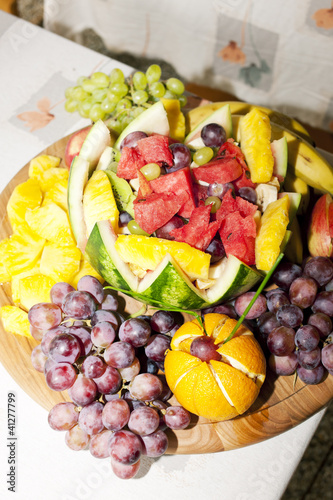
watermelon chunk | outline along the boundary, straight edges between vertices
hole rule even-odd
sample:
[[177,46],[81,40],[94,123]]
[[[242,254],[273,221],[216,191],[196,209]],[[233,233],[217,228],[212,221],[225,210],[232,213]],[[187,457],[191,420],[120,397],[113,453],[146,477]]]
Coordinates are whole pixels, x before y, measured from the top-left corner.
[[238,196],[233,195],[230,188],[224,196],[223,196],[220,208],[216,211],[216,219],[221,221],[229,214],[235,212],[239,212],[242,217],[253,216],[257,210],[257,206]]
[[145,164],[152,163],[156,163],[160,164],[165,163],[170,166],[174,165],[173,164],[173,156],[171,151],[169,148],[169,138],[164,136],[158,135],[152,135],[138,141],[137,145],[137,149],[145,160]]
[[255,222],[252,216],[248,216],[243,218],[239,212],[233,212],[223,219],[219,232],[227,256],[232,255],[236,257],[247,265],[255,265],[255,248],[256,226]]
[[161,176],[158,178],[150,181],[150,186],[155,193],[172,193],[179,194],[185,191],[188,195],[188,199],[180,209],[178,215],[185,218],[189,218],[196,207],[192,181],[191,177],[190,168],[186,167],[177,171]]
[[138,177],[137,171],[141,168],[147,163],[140,153],[136,148],[130,147],[124,147],[122,150],[121,157],[117,169],[117,176],[126,179],[133,179]]
[[153,193],[141,199],[137,198],[134,202],[134,209],[135,219],[141,228],[149,234],[151,234],[159,228],[163,226],[178,212],[180,208],[185,202],[187,198],[187,193],[182,193],[178,195],[171,193]]
[[215,221],[210,223],[210,215],[211,207],[209,206],[202,206],[195,208],[187,224],[180,228],[175,229],[170,232],[170,235],[175,238],[176,241],[188,243],[191,246],[203,251],[207,248],[221,225],[221,221]]
[[223,158],[225,159],[232,158],[236,159],[242,168],[242,172],[239,178],[238,178],[233,181],[233,185],[235,186],[236,192],[242,187],[250,187],[254,188],[257,186],[251,180],[250,172],[245,161],[245,157],[243,153],[240,148],[235,144],[233,139],[228,139],[225,143],[221,145],[218,153],[217,158]]
[[197,181],[202,181],[206,182],[210,184],[216,182],[220,184],[224,184],[235,180],[242,175],[242,168],[240,164],[236,158],[222,158],[220,159],[215,159],[208,163],[199,167],[192,169],[192,173],[194,177]]

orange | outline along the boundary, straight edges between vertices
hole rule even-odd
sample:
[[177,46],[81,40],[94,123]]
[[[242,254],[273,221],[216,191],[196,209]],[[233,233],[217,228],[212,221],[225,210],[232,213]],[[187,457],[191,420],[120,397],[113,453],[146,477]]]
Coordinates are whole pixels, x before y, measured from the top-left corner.
[[[266,363],[264,355],[252,332],[242,324],[232,339],[225,343],[237,321],[222,314],[211,313],[205,315],[204,322],[205,332],[197,320],[186,322],[178,329],[171,342],[171,350],[167,352],[165,359],[165,375],[169,386],[180,404],[189,411],[197,415],[211,420],[220,421],[231,419],[247,411],[257,398],[266,374]],[[220,360],[203,361],[189,352],[193,340],[206,333],[214,342],[217,347],[217,351],[221,356]]]

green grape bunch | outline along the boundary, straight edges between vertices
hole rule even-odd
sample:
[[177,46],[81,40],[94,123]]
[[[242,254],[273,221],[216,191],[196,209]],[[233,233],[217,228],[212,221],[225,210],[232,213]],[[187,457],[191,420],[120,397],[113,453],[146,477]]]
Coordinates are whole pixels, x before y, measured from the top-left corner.
[[115,67],[109,75],[102,72],[95,72],[89,77],[80,76],[77,81],[77,85],[67,88],[65,92],[66,101],[65,108],[69,113],[77,112],[83,117],[95,122],[99,120],[108,120],[108,126],[120,134],[129,123],[147,108],[162,98],[178,99],[182,108],[188,100],[184,94],[185,88],[183,82],[177,78],[170,78],[165,81],[161,80],[161,69],[159,65],[155,64],[149,66],[145,73],[137,70],[126,79],[121,69]]

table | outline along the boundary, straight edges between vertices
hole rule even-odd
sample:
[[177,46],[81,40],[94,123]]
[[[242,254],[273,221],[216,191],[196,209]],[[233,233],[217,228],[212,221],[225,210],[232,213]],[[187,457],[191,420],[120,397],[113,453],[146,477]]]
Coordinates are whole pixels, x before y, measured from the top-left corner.
[[[276,500],[280,498],[322,417],[324,410],[297,427],[273,439],[241,449],[217,454],[164,456],[156,460],[144,457],[139,474],[134,480],[125,482],[115,477],[111,471],[108,460],[97,460],[87,452],[77,453],[66,447],[62,434],[51,430],[47,424],[47,412],[29,398],[0,365],[0,480],[0,498],[5,500],[13,498],[7,484],[9,450],[7,436],[7,403],[8,393],[14,393],[16,397],[17,440],[16,445],[17,471],[15,500],[73,500],[106,498],[111,493],[114,497],[155,499],[157,494],[160,499],[172,498],[176,500],[184,498],[198,499],[225,500]],[[1,191],[22,166],[46,147],[62,137],[86,125],[88,121],[78,118],[78,114],[70,115],[63,109],[65,88],[74,83],[79,75],[87,75],[97,69],[108,72],[115,67],[121,67],[126,75],[131,72],[131,68],[0,11],[0,65],[1,69],[0,90],[0,144],[2,155],[0,186]]]

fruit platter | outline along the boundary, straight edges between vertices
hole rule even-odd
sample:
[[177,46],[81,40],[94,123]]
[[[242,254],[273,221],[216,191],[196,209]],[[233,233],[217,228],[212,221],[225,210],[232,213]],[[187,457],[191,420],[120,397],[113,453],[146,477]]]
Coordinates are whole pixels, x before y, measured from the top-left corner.
[[98,72],[67,91],[66,109],[91,119],[93,124],[56,142],[22,168],[1,194],[0,269],[1,363],[26,392],[48,411],[50,428],[66,432],[65,443],[74,450],[89,448],[96,458],[110,457],[114,473],[125,480],[137,474],[141,453],[155,458],[164,453],[207,453],[238,448],[273,437],[302,422],[327,405],[333,397],[333,265],[332,259],[333,215],[333,166],[316,150],[306,129],[293,119],[269,109],[240,102],[209,103],[195,107],[186,102],[183,83],[173,77],[162,84],[158,67],[152,65],[145,74],[137,71],[127,81],[118,69],[109,76]]

